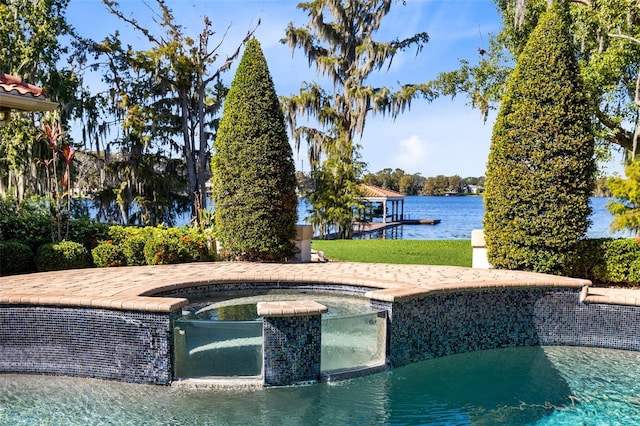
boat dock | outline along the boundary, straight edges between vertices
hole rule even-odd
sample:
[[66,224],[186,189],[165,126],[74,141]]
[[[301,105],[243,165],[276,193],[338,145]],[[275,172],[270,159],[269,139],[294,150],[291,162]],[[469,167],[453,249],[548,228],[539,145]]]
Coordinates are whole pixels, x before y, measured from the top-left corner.
[[391,222],[354,222],[354,236],[360,236],[364,234],[395,227],[402,225],[436,225],[440,223],[441,219],[403,219],[403,220]]
[[[389,222],[353,222],[353,237],[361,237],[364,235],[378,231],[395,228],[401,225],[436,225],[440,223],[441,219],[402,219],[404,220]],[[338,233],[333,233],[331,234],[325,235],[324,239],[338,239]]]
[[[383,232],[382,238],[385,238],[384,231],[388,229],[396,231],[399,225],[436,225],[440,223],[441,219],[404,219],[404,200],[405,196],[401,193],[373,185],[361,184],[360,189],[362,193],[362,201],[369,207],[359,212],[358,217],[370,219],[375,218],[381,218],[381,222],[357,220],[353,221],[353,237],[361,237],[367,234],[379,231]],[[338,233],[331,233],[324,236],[324,239],[338,239]],[[368,210],[369,214],[365,214]]]

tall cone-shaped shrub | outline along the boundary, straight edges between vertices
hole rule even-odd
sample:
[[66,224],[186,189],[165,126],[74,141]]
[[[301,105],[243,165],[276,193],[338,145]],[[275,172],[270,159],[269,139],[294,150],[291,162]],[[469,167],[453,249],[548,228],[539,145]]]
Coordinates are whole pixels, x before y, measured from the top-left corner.
[[215,213],[216,235],[222,257],[229,259],[259,261],[277,261],[291,259],[295,253],[292,241],[296,236],[297,208],[296,181],[292,150],[288,140],[283,114],[260,44],[255,38],[248,43],[227,96],[222,117],[214,145],[214,155],[212,159],[212,184]]
[[549,273],[563,273],[572,261],[577,242],[585,235],[589,225],[590,206],[589,199],[593,187],[595,166],[594,157],[594,140],[591,132],[589,111],[570,37],[568,7],[564,1],[559,1],[544,14],[517,61],[515,70],[510,80],[494,127],[486,175],[484,228],[489,262],[496,268],[517,269]]

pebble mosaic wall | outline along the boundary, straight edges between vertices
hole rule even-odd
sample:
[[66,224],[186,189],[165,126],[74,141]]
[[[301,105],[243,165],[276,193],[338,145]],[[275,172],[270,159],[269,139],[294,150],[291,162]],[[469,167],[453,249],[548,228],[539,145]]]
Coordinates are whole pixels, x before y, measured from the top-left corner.
[[640,351],[640,308],[636,306],[629,306],[587,303],[580,303],[578,295],[568,292],[550,292],[537,304],[535,314],[535,323],[541,345],[568,345],[585,346]]
[[423,360],[459,353],[510,346],[535,345],[539,343],[533,323],[535,305],[545,290],[541,289],[529,289],[525,291],[511,290],[499,290],[437,294],[394,304],[392,310],[389,314],[390,322],[388,357],[392,368]]
[[0,306],[0,372],[50,374],[87,377],[149,384],[169,385],[172,378],[171,352],[172,348],[171,315],[163,314],[80,308],[17,306]]

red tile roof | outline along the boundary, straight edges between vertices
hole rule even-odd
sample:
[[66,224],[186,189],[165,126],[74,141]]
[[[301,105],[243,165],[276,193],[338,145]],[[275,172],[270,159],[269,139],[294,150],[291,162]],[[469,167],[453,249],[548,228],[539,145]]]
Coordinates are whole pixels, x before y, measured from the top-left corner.
[[404,199],[404,195],[401,193],[386,189],[375,185],[361,184],[360,187],[363,193],[363,198],[379,198],[400,199]]
[[0,90],[10,94],[24,96],[28,96],[45,99],[46,94],[43,89],[27,83],[23,82],[20,77],[0,72]]
[[[3,112],[12,110],[23,111],[51,111],[56,109],[58,104],[50,101],[46,99],[46,95],[43,89],[31,84],[22,81],[21,77],[0,72],[0,108]],[[7,116],[5,112],[5,120]]]

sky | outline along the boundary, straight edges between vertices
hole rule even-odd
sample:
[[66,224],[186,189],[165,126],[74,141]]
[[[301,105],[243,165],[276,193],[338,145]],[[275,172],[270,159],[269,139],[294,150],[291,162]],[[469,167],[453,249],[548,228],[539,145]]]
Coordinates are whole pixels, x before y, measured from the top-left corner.
[[[418,98],[413,101],[410,108],[394,120],[389,117],[368,116],[363,137],[358,142],[362,147],[360,152],[369,172],[376,172],[385,168],[399,168],[410,174],[418,173],[426,177],[437,175],[484,176],[495,112],[485,122],[479,111],[471,108],[465,96],[441,98],[431,102]],[[375,38],[379,41],[408,38],[419,32],[428,32],[429,41],[417,56],[414,49],[396,55],[390,68],[373,74],[368,83],[398,89],[401,84],[427,82],[441,72],[456,70],[462,58],[473,63],[479,60],[478,48],[487,48],[490,34],[500,31],[501,20],[493,0],[407,0],[404,6],[401,1],[393,5]],[[326,89],[331,85],[310,66],[301,50],[294,51],[280,42],[290,21],[298,28],[308,23],[308,17],[297,8],[297,0],[166,0],[178,23],[184,27],[185,34],[196,36],[201,32],[205,15],[212,21],[215,34],[211,39],[214,45],[221,41],[220,62],[237,47],[248,30],[260,22],[255,34],[263,49],[278,95],[290,96],[298,93],[303,82],[315,81],[326,82]],[[108,12],[100,0],[71,0],[67,12],[68,22],[83,36],[99,41],[118,30],[124,42],[139,50],[150,47],[145,38]],[[153,10],[157,11],[154,0],[120,0],[120,8],[126,16],[133,17],[157,35],[163,34],[153,22]],[[305,145],[293,153],[297,170],[309,171]],[[609,173],[622,172],[617,156],[606,168]],[[230,85],[235,70],[235,65],[222,79]]]

